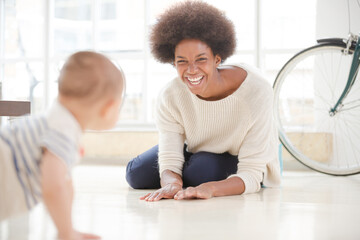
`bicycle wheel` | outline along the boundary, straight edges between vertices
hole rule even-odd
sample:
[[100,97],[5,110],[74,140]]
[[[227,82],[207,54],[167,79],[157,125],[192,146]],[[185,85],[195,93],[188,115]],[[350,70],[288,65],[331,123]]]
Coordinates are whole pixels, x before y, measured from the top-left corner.
[[348,175],[360,172],[360,84],[359,74],[350,92],[344,101],[342,109],[333,116],[329,114],[330,109],[334,106],[345,87],[353,55],[353,51],[347,54],[344,53],[345,44],[327,43],[314,46],[304,50],[297,54],[286,63],[279,73],[274,84],[274,115],[279,131],[280,140],[289,153],[302,163],[315,170],[332,175]]

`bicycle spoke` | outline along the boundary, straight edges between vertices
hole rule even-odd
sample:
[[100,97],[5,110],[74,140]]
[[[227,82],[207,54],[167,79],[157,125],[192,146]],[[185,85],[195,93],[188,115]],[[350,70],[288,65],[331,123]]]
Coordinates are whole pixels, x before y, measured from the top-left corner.
[[346,85],[347,77],[350,67],[352,55],[343,54],[343,48],[336,44],[332,46],[316,46],[299,53],[285,65],[275,82],[274,92],[275,97],[274,101],[276,109],[275,114],[279,127],[281,139],[286,148],[298,159],[305,164],[319,171],[334,174],[349,174],[360,172],[360,150],[357,146],[360,142],[360,130],[360,82],[356,80],[351,90],[334,116],[330,116],[330,110],[336,104]]
[[[358,141],[360,140],[360,136],[353,131],[354,129],[358,129],[359,126],[353,126],[353,124],[347,119],[343,117],[345,116],[340,116],[341,119],[344,126],[343,129],[344,132],[346,132],[346,136],[347,136],[344,140],[344,142],[351,144],[351,147],[345,148],[353,152],[353,159],[357,161],[358,161],[358,158],[356,156],[356,152],[359,152],[357,146],[356,141]],[[349,159],[351,158],[347,158],[345,159]]]
[[[329,85],[329,81],[327,81],[327,79],[331,79],[332,78],[325,76],[327,75],[326,72],[326,66],[322,66],[319,64],[317,69],[319,69],[323,76],[323,81],[322,81],[324,84],[328,89],[328,90],[332,95],[332,99],[334,99],[335,98],[334,93],[330,86]],[[322,53],[321,58],[324,58],[323,54]],[[325,64],[325,61],[322,61],[323,64]],[[325,71],[324,69],[325,67]]]
[[360,107],[360,103],[359,105],[356,105],[351,107],[343,108],[337,112],[342,112],[347,111]]

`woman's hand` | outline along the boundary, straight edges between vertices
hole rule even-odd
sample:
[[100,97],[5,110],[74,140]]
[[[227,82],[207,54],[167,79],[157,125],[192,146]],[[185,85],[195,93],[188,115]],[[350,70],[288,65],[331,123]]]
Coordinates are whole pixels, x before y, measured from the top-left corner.
[[195,199],[193,198],[202,199],[208,199],[214,197],[222,196],[237,195],[242,194],[245,190],[245,185],[242,179],[238,177],[233,177],[223,180],[204,183],[196,187],[189,187],[185,189],[178,192],[174,197],[175,200],[188,199]]
[[170,183],[152,193],[149,193],[139,199],[149,201],[158,201],[161,199],[172,199],[181,189],[182,191],[182,185],[177,183]]
[[214,196],[211,188],[210,186],[205,184],[202,184],[196,187],[189,187],[185,189],[178,192],[174,197],[175,200],[190,199],[195,199],[193,198],[202,199],[208,199]]

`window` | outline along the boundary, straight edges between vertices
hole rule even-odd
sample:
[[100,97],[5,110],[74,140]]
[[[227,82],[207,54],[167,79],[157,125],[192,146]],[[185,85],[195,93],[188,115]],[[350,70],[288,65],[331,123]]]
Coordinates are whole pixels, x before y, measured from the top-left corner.
[[[38,113],[46,110],[57,95],[57,79],[60,68],[69,54],[79,50],[94,50],[104,53],[124,70],[127,80],[127,91],[125,103],[118,126],[153,126],[154,106],[159,90],[168,82],[176,76],[176,71],[171,65],[161,64],[153,59],[149,50],[148,33],[150,26],[156,21],[156,17],[168,6],[181,0],[31,0],[2,0],[0,4],[0,99],[15,100],[30,100],[32,104],[32,113]],[[278,71],[288,58],[300,49],[313,44],[315,37],[315,2],[311,0],[292,2],[284,0],[265,1],[229,0],[208,0],[209,3],[224,11],[235,24],[238,44],[235,55],[229,58],[226,63],[237,63],[242,62],[260,67],[272,83]]]

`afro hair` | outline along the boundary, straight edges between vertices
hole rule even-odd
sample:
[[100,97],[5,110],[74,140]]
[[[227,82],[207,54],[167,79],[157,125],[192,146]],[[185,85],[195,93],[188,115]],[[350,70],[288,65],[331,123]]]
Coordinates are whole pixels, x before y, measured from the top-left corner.
[[185,39],[197,39],[207,44],[211,49],[214,55],[219,55],[223,61],[234,53],[236,45],[235,32],[233,23],[218,9],[202,1],[185,1],[176,4],[171,7],[161,15],[156,23],[151,30],[150,35],[150,45],[152,54],[159,62],[166,63],[173,63],[174,59],[175,48],[178,43]]

